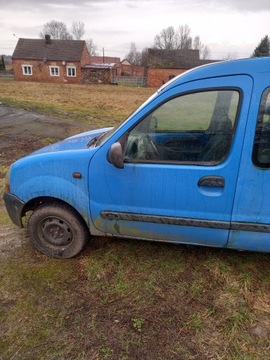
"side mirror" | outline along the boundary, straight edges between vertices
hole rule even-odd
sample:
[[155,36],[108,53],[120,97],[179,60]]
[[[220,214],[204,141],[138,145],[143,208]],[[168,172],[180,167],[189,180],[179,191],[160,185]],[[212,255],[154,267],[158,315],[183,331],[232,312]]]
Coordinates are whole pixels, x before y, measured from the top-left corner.
[[108,153],[108,161],[113,165],[116,167],[121,169],[124,168],[124,156],[121,144],[119,143],[121,142],[117,142],[112,144]]

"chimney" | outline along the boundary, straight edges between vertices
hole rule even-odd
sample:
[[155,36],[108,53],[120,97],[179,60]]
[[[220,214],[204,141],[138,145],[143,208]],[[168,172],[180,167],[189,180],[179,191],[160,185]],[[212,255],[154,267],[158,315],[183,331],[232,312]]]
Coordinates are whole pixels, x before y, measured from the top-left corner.
[[45,44],[51,44],[51,39],[50,35],[46,34],[45,37]]

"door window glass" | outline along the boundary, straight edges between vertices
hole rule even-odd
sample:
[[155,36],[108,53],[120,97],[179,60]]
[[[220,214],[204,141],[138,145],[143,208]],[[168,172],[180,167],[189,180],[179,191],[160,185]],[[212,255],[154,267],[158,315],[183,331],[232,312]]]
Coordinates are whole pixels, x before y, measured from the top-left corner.
[[264,93],[262,99],[259,111],[254,143],[253,150],[253,163],[257,166],[263,168],[270,168],[270,89],[267,89]]
[[164,103],[145,118],[130,131],[126,146],[125,157],[126,161],[149,162],[177,162],[205,164],[219,163],[225,159],[229,151],[232,141],[233,131],[237,116],[238,111],[240,94],[236,89],[229,90],[217,90],[186,94],[169,100],[168,102]]

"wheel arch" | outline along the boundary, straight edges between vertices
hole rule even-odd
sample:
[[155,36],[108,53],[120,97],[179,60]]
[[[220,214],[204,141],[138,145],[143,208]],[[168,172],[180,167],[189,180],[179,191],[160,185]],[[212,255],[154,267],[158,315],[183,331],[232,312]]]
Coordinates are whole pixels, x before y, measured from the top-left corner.
[[62,204],[68,207],[77,213],[80,217],[84,223],[90,234],[90,231],[87,217],[85,217],[73,206],[67,202],[61,199],[53,197],[43,196],[39,196],[41,197],[34,198],[27,202],[24,206],[22,210],[21,216],[22,218],[26,216],[28,212],[31,212],[38,208],[40,205],[45,203],[50,204],[55,203]]

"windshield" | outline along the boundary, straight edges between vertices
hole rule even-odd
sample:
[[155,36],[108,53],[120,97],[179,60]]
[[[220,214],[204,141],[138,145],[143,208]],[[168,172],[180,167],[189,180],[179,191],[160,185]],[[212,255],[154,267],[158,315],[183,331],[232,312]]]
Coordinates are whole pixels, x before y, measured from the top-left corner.
[[123,125],[133,116],[137,113],[145,106],[152,101],[153,98],[157,96],[158,92],[156,92],[148,98],[145,102],[134,111],[122,122],[118,125],[114,127],[108,131],[102,134],[96,138],[91,140],[92,141],[88,144],[89,148],[91,146],[98,146],[105,142],[109,137]]

